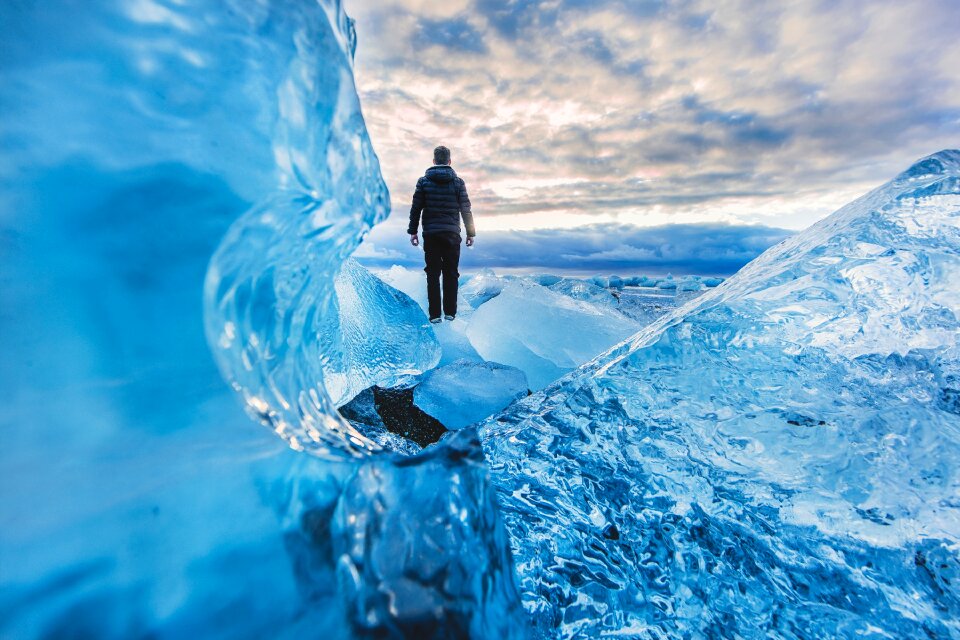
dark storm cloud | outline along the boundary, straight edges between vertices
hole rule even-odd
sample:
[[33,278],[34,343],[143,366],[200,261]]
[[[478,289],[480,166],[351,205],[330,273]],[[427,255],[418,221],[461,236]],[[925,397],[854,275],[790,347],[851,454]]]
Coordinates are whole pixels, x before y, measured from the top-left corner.
[[[502,231],[484,234],[474,249],[462,251],[464,268],[477,269],[485,267],[500,268],[530,267],[550,271],[620,271],[631,274],[674,272],[707,275],[729,275],[770,247],[790,235],[790,231],[766,227],[717,224],[668,225],[642,228],[630,225],[588,225],[574,229],[544,229],[524,232]],[[422,252],[410,246],[405,235],[395,234],[388,236],[375,236],[360,255],[361,262],[373,267],[388,267],[395,264],[411,267],[422,267]]]

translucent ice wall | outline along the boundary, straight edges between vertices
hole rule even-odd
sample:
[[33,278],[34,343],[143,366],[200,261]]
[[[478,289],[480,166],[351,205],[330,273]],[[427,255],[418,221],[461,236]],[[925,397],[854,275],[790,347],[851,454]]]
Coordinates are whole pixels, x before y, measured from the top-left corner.
[[[498,542],[492,500],[483,491],[484,469],[464,455],[412,470],[381,456],[375,465],[386,490],[415,470],[441,483],[461,481],[475,489],[426,501],[391,501],[342,495],[360,465],[325,462],[289,449],[287,444],[344,457],[374,448],[345,428],[331,407],[325,382],[331,371],[331,393],[347,395],[360,378],[376,379],[436,361],[436,345],[410,312],[412,302],[349,266],[333,277],[367,228],[386,214],[386,194],[361,118],[350,67],[354,32],[338,1],[308,0],[57,0],[0,3],[0,431],[0,637],[297,638],[322,632],[332,639],[401,625],[462,625],[509,637],[510,572],[506,546]],[[434,573],[413,587],[361,561],[340,563],[362,578],[359,589],[345,593],[339,586],[334,549],[383,547],[377,531],[355,546],[349,526],[332,527],[339,504],[375,515],[424,522],[436,513],[476,515],[458,522],[471,533],[469,567],[454,554],[433,553]],[[367,369],[347,370],[359,334],[388,319],[397,330],[407,329],[408,349],[383,350]],[[450,621],[399,599],[400,593],[426,593],[457,617]],[[239,407],[235,392],[288,442],[253,424]],[[359,297],[374,297],[377,303],[363,316],[355,314]],[[458,571],[471,576],[450,586],[440,577]],[[402,544],[423,545],[408,525]]]
[[[344,469],[301,461],[281,441],[245,417],[210,356],[203,323],[203,282],[211,256],[232,222],[269,195],[298,203],[309,219],[311,191],[324,192],[351,170],[351,187],[329,207],[357,221],[344,242],[355,242],[364,226],[384,212],[385,194],[358,113],[349,67],[352,34],[347,19],[334,2],[61,1],[0,3],[0,406],[0,637],[283,637],[299,620],[335,631],[345,626],[332,588],[317,596],[315,609],[305,604],[277,512],[287,477],[298,474],[317,502],[334,500]],[[298,129],[321,119],[317,111],[344,128]]]
[[[370,226],[388,214],[387,195],[362,119],[351,70],[354,30],[336,2],[324,5],[326,16],[308,1],[272,5],[274,20],[294,21],[286,51],[269,59],[276,67],[264,75],[272,81],[270,103],[276,111],[265,124],[269,155],[263,158],[272,180],[258,195],[257,204],[233,224],[211,261],[206,283],[206,330],[223,374],[244,398],[248,411],[296,448],[324,455],[368,452],[379,448],[340,418],[324,384],[324,376],[334,377],[334,393],[341,401],[386,376],[394,363],[397,370],[426,369],[439,359],[439,350],[417,349],[400,354],[386,353],[397,338],[431,337],[428,327],[366,325],[367,351],[361,337],[341,326],[333,278]],[[357,364],[374,359],[375,378],[360,385],[344,378]],[[349,270],[354,284],[362,287],[360,268]],[[395,302],[377,296],[367,304]],[[400,362],[383,361],[391,355],[401,355]],[[353,288],[347,283],[342,294]]]
[[527,607],[547,632],[573,638],[623,634],[633,637],[850,638],[960,638],[960,285],[960,151],[945,151],[923,159],[898,177],[805,231],[773,247],[724,284],[651,325],[620,346],[489,421],[480,431],[506,518]]

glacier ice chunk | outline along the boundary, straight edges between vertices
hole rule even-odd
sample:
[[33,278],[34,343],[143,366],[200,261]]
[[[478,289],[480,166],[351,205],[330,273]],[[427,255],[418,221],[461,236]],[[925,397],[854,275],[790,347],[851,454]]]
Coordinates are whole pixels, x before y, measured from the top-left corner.
[[416,463],[394,464],[384,457],[371,458],[347,480],[331,521],[332,557],[336,559],[336,577],[347,605],[345,610],[355,632],[351,637],[453,638],[502,638],[506,640],[527,638],[530,625],[517,593],[505,530],[496,515],[495,493],[490,485],[474,429],[454,432],[442,447],[433,447],[417,458]]
[[682,278],[677,287],[677,291],[688,292],[702,291],[705,287],[705,285],[699,277],[695,276],[687,276]]
[[656,287],[662,289],[676,289],[678,284],[672,274],[668,274],[666,277],[657,281]]
[[[458,312],[456,321],[446,321],[430,326],[440,346],[440,357],[437,366],[443,366],[461,359],[481,361],[482,359],[470,342],[465,332],[472,310],[470,305],[465,303],[462,287],[458,294]],[[429,311],[426,287],[425,273],[421,270],[411,270],[395,265],[389,269],[378,272],[377,276],[385,282],[413,298],[420,305],[425,322]],[[402,335],[397,339],[405,339]]]
[[616,297],[606,288],[598,286],[591,282],[581,280],[574,278],[563,278],[548,287],[552,291],[559,293],[578,300],[582,300],[608,307],[617,307],[618,303]]
[[515,400],[528,394],[527,376],[517,368],[492,362],[475,362],[468,360],[460,360],[451,364],[434,369],[426,373],[414,391],[414,402],[421,410],[437,419],[448,429],[456,430],[479,421],[501,410]]
[[458,312],[455,321],[445,320],[438,325],[432,325],[441,347],[441,357],[437,366],[445,366],[459,360],[483,361],[466,334],[466,330],[469,325],[471,317],[471,311],[468,307]]
[[506,282],[498,296],[487,301],[474,311],[466,332],[475,349],[484,359],[517,367],[526,373],[532,389],[540,389],[563,374],[580,365],[633,334],[640,327],[637,323],[610,308],[571,298],[534,283],[520,279]]
[[323,372],[326,389],[334,405],[339,406],[373,385],[388,387],[404,376],[420,373],[434,367],[440,360],[441,348],[433,329],[417,303],[404,293],[388,285],[350,258],[343,265],[335,279],[335,285],[338,327],[327,328],[323,337],[324,348]]
[[425,273],[421,270],[408,269],[398,265],[394,265],[389,269],[373,271],[376,276],[392,287],[401,291],[417,302],[424,314],[428,314],[428,301],[427,297]]
[[460,295],[475,309],[500,294],[506,282],[516,279],[511,276],[498,276],[490,269],[484,269],[470,278],[460,289]]
[[561,281],[564,278],[555,274],[541,273],[533,274],[526,276],[532,281],[543,286],[549,287]]
[[960,583],[956,580],[960,525],[960,418],[956,400],[960,377],[960,151],[945,151],[925,159],[898,177],[761,255],[730,279],[640,331],[635,337],[480,426],[484,447],[507,523],[528,611],[553,621],[564,636],[597,636],[643,628],[660,637],[959,637]]

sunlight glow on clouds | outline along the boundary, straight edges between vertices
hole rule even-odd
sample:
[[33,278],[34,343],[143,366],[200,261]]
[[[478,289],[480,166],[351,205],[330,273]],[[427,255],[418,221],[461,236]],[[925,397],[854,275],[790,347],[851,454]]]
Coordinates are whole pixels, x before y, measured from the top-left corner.
[[[783,4],[743,0],[347,0],[346,9],[357,21],[358,43],[356,74],[365,117],[392,196],[394,213],[371,237],[371,245],[403,232],[414,183],[431,161],[432,147],[442,143],[452,148],[454,169],[468,182],[481,244],[485,233],[573,228],[598,223],[646,226],[719,223],[801,229],[887,179],[923,155],[960,144],[960,17],[955,0],[798,0]],[[599,252],[616,251],[618,239],[612,236]]]

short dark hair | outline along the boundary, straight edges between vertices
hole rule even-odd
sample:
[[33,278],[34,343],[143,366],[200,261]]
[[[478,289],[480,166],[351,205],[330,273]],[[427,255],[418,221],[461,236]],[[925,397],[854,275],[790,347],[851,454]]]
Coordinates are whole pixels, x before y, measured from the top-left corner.
[[450,151],[447,147],[441,145],[436,147],[434,150],[434,165],[449,165],[451,156]]

